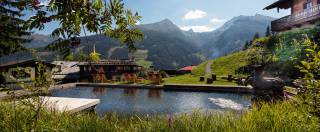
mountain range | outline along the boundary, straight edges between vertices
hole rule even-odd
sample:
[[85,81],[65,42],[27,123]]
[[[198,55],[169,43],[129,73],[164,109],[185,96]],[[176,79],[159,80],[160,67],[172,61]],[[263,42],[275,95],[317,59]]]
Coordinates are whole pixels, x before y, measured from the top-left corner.
[[[219,57],[242,49],[246,41],[250,41],[254,34],[258,32],[262,36],[265,32],[267,27],[274,18],[261,15],[257,15],[253,16],[238,16],[228,21],[221,27],[211,32],[205,32],[199,33],[191,31],[184,31],[168,19],[163,20],[155,23],[138,25],[138,28],[144,33],[144,39],[140,42],[135,43],[139,53],[143,53],[145,59],[152,62],[155,67],[159,69],[174,69],[190,65],[196,65],[200,63],[204,60]],[[115,40],[101,35],[92,35],[85,37],[81,37],[81,44],[78,50],[80,49],[85,53],[92,50],[94,44],[96,48],[96,51],[100,53],[104,59],[124,59],[128,58],[128,50]],[[43,35],[35,34],[31,43],[26,44],[27,47],[36,48],[44,47],[55,39]]]

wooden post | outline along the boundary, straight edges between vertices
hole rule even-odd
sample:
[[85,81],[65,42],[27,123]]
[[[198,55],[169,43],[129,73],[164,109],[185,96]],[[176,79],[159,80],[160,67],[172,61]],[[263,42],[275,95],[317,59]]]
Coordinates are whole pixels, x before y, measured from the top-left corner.
[[233,76],[232,75],[228,75],[228,79],[226,79],[230,82],[234,81],[233,80]]
[[215,81],[217,80],[217,75],[213,74],[212,75],[212,80]]
[[200,76],[200,82],[204,82],[205,81],[205,77],[204,76]]
[[213,84],[213,79],[211,78],[207,78],[207,82],[205,83],[209,84]]

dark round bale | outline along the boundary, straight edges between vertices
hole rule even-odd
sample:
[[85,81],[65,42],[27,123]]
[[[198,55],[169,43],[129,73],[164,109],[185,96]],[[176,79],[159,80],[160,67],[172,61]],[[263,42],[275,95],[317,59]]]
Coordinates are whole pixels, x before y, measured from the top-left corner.
[[213,79],[211,78],[207,78],[207,82],[205,83],[209,84],[213,84]]
[[204,76],[200,76],[200,80],[198,81],[203,82],[205,81],[205,77]]

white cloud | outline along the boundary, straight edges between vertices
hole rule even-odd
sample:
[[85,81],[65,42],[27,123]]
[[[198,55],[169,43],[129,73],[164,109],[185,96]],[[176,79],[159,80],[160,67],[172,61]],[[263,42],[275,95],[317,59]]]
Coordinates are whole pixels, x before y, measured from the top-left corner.
[[207,26],[205,26],[201,25],[203,26],[197,25],[193,26],[179,26],[181,30],[188,31],[191,29],[195,32],[209,32],[214,30],[214,28]]
[[213,23],[224,23],[226,21],[224,19],[214,18],[210,19],[210,22]]
[[140,25],[141,23],[142,22],[138,21],[137,20],[136,25]]
[[197,9],[196,10],[192,10],[186,13],[184,17],[184,19],[189,20],[195,19],[199,19],[204,18],[207,14],[207,13],[201,10]]

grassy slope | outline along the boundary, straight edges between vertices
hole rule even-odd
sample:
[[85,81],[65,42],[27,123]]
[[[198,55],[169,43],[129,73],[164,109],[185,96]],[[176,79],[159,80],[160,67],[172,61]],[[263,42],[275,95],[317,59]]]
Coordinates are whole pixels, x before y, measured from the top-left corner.
[[227,56],[221,57],[213,60],[209,60],[204,62],[197,66],[197,68],[192,71],[192,75],[189,75],[191,74],[174,77],[166,78],[164,84],[205,84],[205,82],[199,82],[199,78],[200,76],[204,76],[205,72],[205,68],[207,64],[207,63],[211,61],[212,63],[211,67],[213,71],[211,72],[217,74],[218,78],[218,80],[214,82],[213,86],[214,85],[236,85],[236,83],[232,82],[228,82],[225,80],[220,78],[223,76],[227,76],[229,74],[235,75],[235,70],[239,69],[241,67],[248,65],[248,54],[251,50],[245,50],[247,51],[242,51],[231,54]]
[[231,74],[234,75],[236,70],[240,68],[241,67],[248,65],[248,52],[249,54],[250,50],[245,50],[247,51],[242,51],[228,55],[228,56],[221,57],[214,60],[213,60],[211,67],[213,71],[212,72],[218,75],[218,76]]
[[197,75],[199,76],[204,75],[205,69],[206,64],[210,61],[212,61],[212,66],[211,64],[212,72],[218,75],[219,76],[225,76],[229,74],[235,74],[235,70],[239,69],[241,67],[248,65],[248,59],[249,55],[247,54],[251,51],[249,50],[245,50],[247,51],[242,51],[238,52],[222,57],[212,60],[207,61],[202,63],[195,69],[192,72],[193,75]]
[[192,74],[195,75],[200,76],[204,76],[205,74],[205,68],[208,62],[211,61],[211,60],[207,61],[206,61],[198,65],[197,68],[192,71]]

